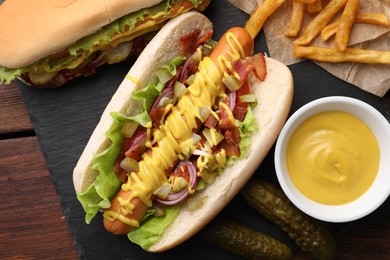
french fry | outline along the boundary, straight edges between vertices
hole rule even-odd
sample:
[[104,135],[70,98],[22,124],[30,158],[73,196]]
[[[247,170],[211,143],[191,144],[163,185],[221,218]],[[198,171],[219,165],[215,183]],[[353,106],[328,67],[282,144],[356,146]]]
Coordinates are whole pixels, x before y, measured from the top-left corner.
[[357,17],[356,15],[355,23],[366,23],[370,24],[379,25],[387,27],[390,27],[390,22],[387,15],[383,13],[358,13]]
[[330,24],[325,27],[321,30],[321,37],[324,42],[326,41],[335,34],[336,34],[339,23],[338,21],[335,22]]
[[[389,27],[390,27],[390,22],[386,14],[382,13],[358,13],[354,21],[354,23],[364,23],[382,26]],[[333,23],[328,25],[321,30],[321,37],[323,41],[326,41],[336,33],[339,22],[337,21]]]
[[350,35],[355,18],[360,8],[360,0],[348,0],[343,11],[339,21],[337,29],[334,43],[336,48],[340,51],[344,51],[347,47],[349,41]]
[[317,0],[312,3],[308,4],[307,8],[307,12],[311,14],[320,13],[318,12],[322,11],[323,7],[322,0]]
[[297,0],[300,2],[306,4],[311,4],[317,1],[318,0]]
[[265,0],[255,11],[250,17],[246,23],[245,28],[252,37],[254,39],[263,27],[264,23],[269,16],[273,14],[280,5],[286,1],[284,0]]
[[313,46],[302,46],[294,45],[294,55],[298,58],[304,58],[318,61],[329,62],[354,62],[359,63],[382,64],[390,64],[390,51],[369,50],[365,50],[356,48],[346,48],[344,52],[339,51],[335,48],[329,48]]
[[290,21],[289,25],[285,33],[285,36],[290,37],[296,37],[301,29],[302,23],[304,16],[304,3],[300,0],[293,0],[292,5],[292,9]]
[[296,45],[306,45],[310,43],[313,39],[319,35],[321,31],[329,22],[338,11],[346,4],[347,0],[331,0],[314,19],[309,23],[304,32],[303,35],[293,42],[295,46]]

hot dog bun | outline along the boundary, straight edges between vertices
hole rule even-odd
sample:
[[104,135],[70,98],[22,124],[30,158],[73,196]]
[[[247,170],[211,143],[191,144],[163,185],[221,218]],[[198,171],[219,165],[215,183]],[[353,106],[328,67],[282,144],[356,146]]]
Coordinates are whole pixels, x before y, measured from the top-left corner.
[[[266,58],[267,74],[265,81],[259,81],[253,77],[253,89],[259,103],[253,111],[259,125],[259,130],[252,136],[252,145],[247,157],[243,160],[236,161],[233,166],[225,169],[224,173],[220,175],[203,191],[194,193],[189,200],[184,203],[178,215],[165,231],[161,239],[147,250],[153,252],[163,251],[173,247],[188,239],[203,227],[223,209],[251,177],[274,143],[286,119],[290,109],[293,93],[293,82],[291,73],[287,67],[281,63],[270,58]],[[109,129],[113,121],[109,113],[113,111],[125,112],[137,110],[139,104],[129,101],[130,94],[139,86],[143,86],[152,79],[156,77],[155,69],[165,64],[180,53],[180,47],[178,43],[181,37],[196,29],[202,29],[202,35],[212,29],[212,25],[206,17],[198,13],[190,12],[172,20],[161,30],[147,47],[130,70],[127,77],[122,83],[105,110],[98,125],[92,135],[74,170],[73,179],[76,192],[84,192],[96,178],[96,173],[91,169],[93,155],[106,149],[110,142],[105,136],[105,132]],[[202,199],[203,203],[194,204],[195,199]],[[131,79],[137,78],[138,86]]]

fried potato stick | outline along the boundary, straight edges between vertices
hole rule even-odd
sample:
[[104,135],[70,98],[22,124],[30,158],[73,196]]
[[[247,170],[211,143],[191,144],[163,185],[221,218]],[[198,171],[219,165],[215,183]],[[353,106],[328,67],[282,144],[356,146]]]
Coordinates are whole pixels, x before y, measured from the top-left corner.
[[387,15],[383,13],[358,13],[358,14],[355,20],[356,23],[366,23],[383,26],[390,27],[390,22]]
[[360,0],[348,0],[342,13],[341,17],[340,17],[337,29],[334,43],[335,47],[340,51],[345,51],[348,45],[349,40],[353,24],[356,16],[359,11],[360,7]]
[[[354,21],[354,23],[364,23],[382,26],[389,27],[390,27],[390,22],[386,14],[382,13],[358,13]],[[338,23],[340,23],[337,21],[333,23],[328,25],[321,30],[321,37],[323,41],[326,41],[331,37],[337,32]]]
[[297,0],[300,2],[306,4],[311,4],[316,2],[318,0]]
[[359,63],[382,64],[390,64],[390,51],[369,50],[365,50],[356,48],[346,48],[344,52],[339,51],[335,48],[329,48],[313,46],[299,46],[295,45],[294,48],[294,55],[298,58],[304,58],[318,61],[329,62],[354,62]]
[[245,28],[249,33],[253,39],[255,38],[262,28],[267,18],[274,13],[277,8],[283,3],[286,1],[284,0],[265,0],[255,11],[250,17],[247,22],[245,26]]
[[296,45],[306,45],[310,43],[316,36],[320,34],[321,30],[325,27],[337,12],[346,4],[347,0],[331,0],[313,20],[309,23],[304,32],[303,35],[293,42],[295,46]]
[[307,11],[309,14],[313,14],[318,13],[321,11],[322,11],[323,7],[322,0],[317,0],[315,1],[307,6]]
[[289,25],[285,33],[285,36],[289,37],[293,37],[297,36],[301,28],[303,19],[304,17],[304,3],[300,0],[293,0],[292,5],[292,9],[290,21]]

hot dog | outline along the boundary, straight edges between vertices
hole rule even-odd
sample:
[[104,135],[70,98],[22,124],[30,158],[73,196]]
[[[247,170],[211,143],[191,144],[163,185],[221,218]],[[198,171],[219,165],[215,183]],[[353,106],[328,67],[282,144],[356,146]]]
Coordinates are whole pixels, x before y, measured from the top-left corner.
[[[171,21],[160,31],[141,55],[103,113],[102,118],[90,139],[74,171],[74,183],[79,198],[87,212],[87,221],[90,221],[99,208],[104,208],[104,225],[108,231],[117,234],[128,234],[129,238],[136,242],[150,223],[160,226],[166,226],[165,231],[152,241],[140,245],[145,249],[151,251],[162,251],[170,248],[189,238],[215,216],[228,203],[247,181],[271,147],[287,116],[291,103],[293,89],[291,73],[286,66],[260,54],[246,60],[253,52],[253,40],[243,28],[232,28],[222,36],[209,55],[199,49],[211,44],[204,40],[213,28],[209,20],[201,14],[190,12]],[[142,115],[134,99],[128,99],[128,94],[133,93],[137,87],[143,88],[156,77],[156,70],[182,52],[180,41],[189,35],[196,35],[194,42],[200,42],[202,47],[198,48],[186,61],[202,55],[194,76],[184,81],[188,86],[176,103],[165,106],[158,120],[153,120],[153,107],[149,114],[155,124],[147,124],[143,127],[138,126],[116,151],[115,160],[110,162],[110,172],[116,172],[119,177],[112,176],[108,178],[113,184],[109,195],[99,192],[96,180],[106,173],[101,165],[97,165],[92,156],[93,152],[103,157],[112,152],[109,148],[114,138],[103,135],[108,129],[112,134],[114,125],[109,112],[116,111],[130,115]],[[250,117],[255,118],[255,123],[259,130],[245,138],[238,125]],[[143,218],[148,215],[155,205],[164,204],[165,216],[161,218]],[[245,154],[238,142],[246,138],[251,144]],[[186,184],[178,191],[172,191],[177,179]],[[249,101],[240,97],[256,98],[258,104],[254,107],[248,105]],[[136,165],[121,165],[129,156],[131,162],[136,161]],[[143,142],[143,147],[137,147],[133,141]],[[202,183],[207,185],[200,191],[195,191]],[[161,194],[166,186],[170,187],[169,193]],[[121,175],[123,168],[127,168],[125,175]],[[95,199],[93,209],[88,208]],[[190,223],[184,222],[185,219],[191,219]],[[166,54],[167,46],[171,52]],[[95,176],[97,168],[100,175]],[[82,201],[88,196],[87,203]],[[170,200],[170,196],[178,198]],[[175,82],[178,77],[172,77]],[[127,142],[134,144],[127,146]],[[165,205],[175,204],[169,207]]]
[[0,30],[2,37],[0,44],[0,83],[8,83],[17,78],[29,85],[45,88],[61,86],[73,78],[93,75],[98,67],[104,64],[111,64],[120,62],[137,55],[145,46],[156,30],[160,29],[166,21],[182,13],[195,9],[202,11],[208,6],[209,0],[182,1],[154,0],[132,1],[125,0],[87,1],[59,0],[55,1],[45,0],[28,1],[24,0],[6,1],[0,5],[0,16],[8,18],[6,22],[0,24]]
[[[126,218],[130,220],[135,220],[139,222],[143,217],[149,207],[138,197],[133,198],[130,205],[134,205],[133,211],[126,214],[120,211],[127,206],[121,206],[119,201],[128,200],[131,193],[130,190],[121,189],[111,202],[111,206],[105,213],[104,225],[107,230],[115,234],[127,234],[134,226],[126,224],[123,218]],[[246,31],[241,28],[231,28],[218,43],[211,53],[209,57],[216,66],[218,66],[221,74],[226,71],[226,66],[222,61],[221,57],[223,57],[229,64],[233,59],[237,59],[238,49],[242,49],[239,57],[244,58],[252,52],[253,46],[253,41],[250,35]],[[227,36],[231,34],[231,35],[240,41],[239,44],[234,42],[228,42]],[[164,147],[159,146],[155,149],[164,149]],[[118,214],[122,217],[118,218],[113,216]],[[189,134],[190,135],[194,128],[191,128]],[[189,119],[190,118],[185,118],[187,124]],[[179,160],[177,156],[174,160],[175,161]],[[169,170],[169,169],[164,169],[164,171]],[[234,47],[230,44],[236,45]],[[232,54],[236,54],[233,57]],[[214,104],[214,101],[210,102]],[[154,153],[158,153],[155,150]],[[190,119],[195,120],[196,118]],[[110,213],[112,214],[105,214]]]

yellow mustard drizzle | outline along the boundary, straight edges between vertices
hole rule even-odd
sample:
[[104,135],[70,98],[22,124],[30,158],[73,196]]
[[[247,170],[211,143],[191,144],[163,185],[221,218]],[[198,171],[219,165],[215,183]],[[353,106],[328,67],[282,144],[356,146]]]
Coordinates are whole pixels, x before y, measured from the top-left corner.
[[216,159],[216,160],[219,166],[221,167],[225,165],[226,163],[226,153],[225,149],[221,149],[221,150],[218,154],[217,152]]
[[124,77],[127,79],[128,79],[137,85],[139,85],[139,79],[136,78],[128,74]]
[[[167,180],[166,171],[172,168],[177,161],[184,150],[192,147],[192,136],[193,130],[197,128],[197,119],[203,122],[199,112],[200,108],[205,106],[211,109],[215,102],[216,98],[224,93],[224,86],[221,81],[222,76],[224,71],[228,68],[233,71],[230,61],[245,58],[245,54],[239,41],[233,33],[227,33],[227,41],[232,51],[228,52],[229,58],[222,56],[218,57],[219,69],[211,58],[205,57],[199,64],[198,71],[193,82],[188,88],[187,93],[179,100],[177,105],[171,108],[169,113],[163,125],[152,131],[156,142],[151,149],[144,153],[139,163],[139,173],[132,172],[129,175],[128,181],[121,186],[123,191],[132,191],[128,199],[118,198],[121,208],[121,212],[117,213],[106,210],[103,216],[110,221],[119,220],[131,226],[139,226],[138,221],[125,217],[128,213],[132,213],[134,206],[131,201],[137,197],[148,206],[152,207],[152,196]],[[224,166],[226,162],[226,153],[223,149],[216,158],[219,165]]]
[[224,108],[228,114],[228,117],[230,121],[234,122],[235,120],[235,119],[232,112],[229,107],[229,105],[228,107],[225,103],[221,102],[220,101],[219,106]]
[[208,142],[211,146],[216,146],[218,144],[217,135],[218,134],[219,134],[216,129],[210,129],[210,137],[206,136],[205,136]]
[[152,140],[151,142],[152,134],[152,123],[148,123],[148,125],[146,127],[147,131],[145,145],[146,147],[151,148],[152,146]]
[[110,46],[115,47],[124,42],[130,41],[137,37],[145,34],[146,33],[158,30],[161,27],[154,21],[149,21],[128,31],[131,33],[118,34],[118,37],[117,37],[110,42]]
[[[226,36],[226,40],[230,48],[234,52],[228,51],[227,52],[227,53],[231,58],[232,61],[240,59],[242,56],[242,58],[246,57],[244,50],[242,46],[236,36],[232,33],[228,33]],[[222,55],[218,57],[218,64],[219,68],[224,68],[224,73],[222,74],[225,74],[226,70],[229,69],[229,71],[233,73],[233,74],[236,78],[240,79],[240,77],[238,73],[234,70],[229,59],[225,56]],[[239,50],[236,49],[238,48]]]
[[160,120],[160,123],[163,124],[167,115],[172,108],[173,108],[173,104],[168,104],[165,108],[164,112]]

